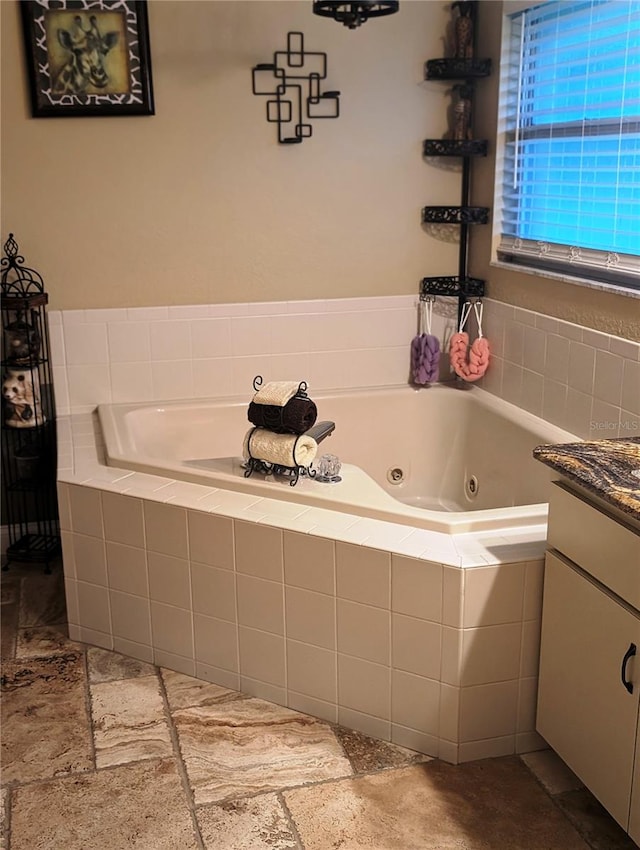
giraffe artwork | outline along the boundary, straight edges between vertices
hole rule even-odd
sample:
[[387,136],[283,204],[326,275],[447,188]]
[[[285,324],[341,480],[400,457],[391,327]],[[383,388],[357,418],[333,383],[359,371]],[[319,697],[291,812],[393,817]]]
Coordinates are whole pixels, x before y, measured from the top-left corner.
[[88,17],[78,14],[73,16],[73,22],[69,29],[57,28],[57,39],[64,52],[66,61],[55,74],[52,89],[56,95],[70,94],[75,95],[85,94],[89,89],[103,91],[109,84],[109,75],[105,66],[105,61],[108,54],[118,43],[120,33],[116,31],[106,31],[103,35],[99,29],[97,17],[93,14]]
[[33,117],[59,117],[129,115],[154,115],[147,0],[21,0],[19,4],[23,28]]

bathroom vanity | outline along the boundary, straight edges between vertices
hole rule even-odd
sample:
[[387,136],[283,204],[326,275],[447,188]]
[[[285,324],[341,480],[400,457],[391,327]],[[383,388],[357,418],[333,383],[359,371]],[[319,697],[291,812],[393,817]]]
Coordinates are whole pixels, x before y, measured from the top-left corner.
[[536,728],[638,845],[640,838],[640,437],[540,447],[533,452],[536,458],[562,474],[552,485],[545,570],[539,685]]

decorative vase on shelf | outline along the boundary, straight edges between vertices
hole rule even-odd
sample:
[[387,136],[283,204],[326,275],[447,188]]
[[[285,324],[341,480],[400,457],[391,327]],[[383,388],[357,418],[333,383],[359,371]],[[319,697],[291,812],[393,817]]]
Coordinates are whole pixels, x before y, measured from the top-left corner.
[[459,0],[452,4],[452,10],[457,12],[454,25],[454,58],[468,60],[473,59],[474,51],[474,22],[476,1],[472,0]]

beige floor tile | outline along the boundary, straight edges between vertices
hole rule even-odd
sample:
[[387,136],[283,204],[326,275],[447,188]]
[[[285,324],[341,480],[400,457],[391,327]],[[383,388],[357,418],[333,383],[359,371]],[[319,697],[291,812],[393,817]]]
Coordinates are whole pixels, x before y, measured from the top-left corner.
[[391,743],[372,738],[354,730],[339,726],[334,726],[333,730],[351,763],[355,773],[360,773],[409,765],[413,763],[430,761],[430,757]]
[[204,845],[207,850],[277,850],[295,850],[299,845],[276,794],[264,794],[253,798],[230,801],[224,804],[197,809],[197,817]]
[[244,694],[183,674],[163,668],[161,671],[171,711],[196,706],[204,706],[248,698]]
[[53,625],[66,622],[66,606],[63,585],[63,575],[60,568],[56,568],[53,573],[48,575],[40,572],[32,572],[23,576],[20,598],[20,604],[19,627],[24,628],[31,626]]
[[12,831],[11,850],[133,850],[198,850],[192,821],[176,767],[172,759],[125,766],[19,788],[13,792],[11,827]]
[[575,790],[583,787],[582,782],[559,757],[553,750],[547,749],[524,754],[520,757],[523,761],[541,783],[549,794],[554,795],[571,790]]
[[637,846],[615,821],[611,817],[587,789],[583,787],[582,789],[569,791],[557,796],[555,800],[560,809],[568,818],[593,850],[637,850]]
[[0,605],[17,603],[19,597],[20,583],[20,578],[4,572],[2,574],[0,588]]
[[351,767],[329,726],[310,717],[262,700],[253,698],[215,705],[191,707],[174,712],[173,717],[179,737],[181,750],[196,804],[216,802],[305,783],[352,775]]
[[8,794],[8,790],[3,788],[0,792],[0,846],[1,850],[5,850],[7,846],[6,823],[6,809]]
[[82,651],[83,647],[79,644],[69,639],[67,632],[66,625],[57,625],[53,626],[43,626],[20,629],[17,634],[16,658],[29,658],[46,656],[66,652]]
[[3,782],[43,779],[76,771],[84,771],[93,767],[86,699],[83,655],[79,653],[67,653],[38,659],[4,662],[1,706],[2,716],[2,756]]
[[0,658],[5,659],[10,659],[15,658],[17,629],[19,609],[18,601],[14,598],[12,601],[4,602],[1,607],[0,616]]
[[91,685],[91,695],[96,762],[98,768],[151,758],[158,758],[172,755],[172,746],[168,727],[164,715],[164,707],[158,679],[156,675]]
[[[12,565],[10,573],[1,573],[3,663],[2,714],[3,780],[12,786],[3,792],[0,815],[5,814],[4,834],[0,822],[0,850],[242,850],[360,850],[558,850],[630,850],[635,846],[584,787],[576,791],[547,763],[550,752],[525,756],[527,766],[515,757],[453,767],[421,756],[429,763],[414,764],[416,753],[181,674],[162,669],[163,687],[154,666],[81,643],[82,651],[69,651],[61,639],[62,583],[42,574],[31,566]],[[105,760],[117,753],[146,760],[94,770],[85,663],[88,667],[102,721],[98,734]],[[189,796],[165,734],[162,687],[166,692],[198,803],[196,814],[189,812]],[[286,798],[302,833],[303,845],[282,801]],[[171,758],[149,758],[156,745]],[[194,838],[195,816],[200,822],[202,840]],[[15,660],[16,637],[24,657]],[[43,651],[48,657],[29,657]]]
[[517,758],[487,760],[465,765],[463,769],[436,761],[353,779],[283,792],[283,796],[306,850],[326,850],[332,846],[347,849],[372,848],[380,850],[477,850],[587,850],[587,846]]
[[152,675],[156,672],[156,668],[145,662],[122,655],[118,653],[96,647],[89,647],[87,653],[87,659],[90,682],[95,683]]

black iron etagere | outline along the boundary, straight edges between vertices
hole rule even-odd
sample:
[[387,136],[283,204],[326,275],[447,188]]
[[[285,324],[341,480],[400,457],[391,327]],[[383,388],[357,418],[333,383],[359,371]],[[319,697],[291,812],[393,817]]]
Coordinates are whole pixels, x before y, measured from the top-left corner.
[[41,274],[25,265],[15,240],[11,233],[4,246],[0,275],[2,327],[3,403],[2,420],[2,461],[4,508],[4,521],[8,528],[9,542],[4,569],[13,561],[45,563],[45,572],[50,572],[50,562],[60,553],[60,539],[56,490],[56,418],[46,307],[48,300]]

